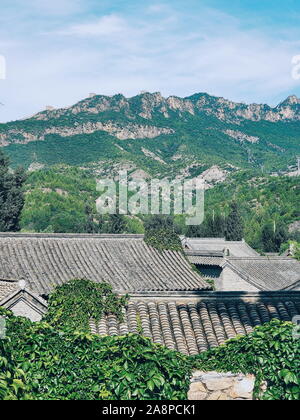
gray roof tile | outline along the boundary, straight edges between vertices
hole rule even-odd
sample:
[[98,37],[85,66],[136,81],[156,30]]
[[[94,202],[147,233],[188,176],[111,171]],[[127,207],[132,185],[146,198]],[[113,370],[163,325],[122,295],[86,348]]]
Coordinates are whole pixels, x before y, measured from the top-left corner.
[[92,332],[101,335],[122,335],[128,332],[139,333],[149,338],[154,342],[185,354],[194,355],[223,344],[228,340],[238,335],[244,335],[252,332],[254,327],[258,326],[275,318],[290,322],[294,315],[300,315],[300,293],[287,294],[283,292],[281,296],[265,293],[250,299],[246,294],[242,297],[229,296],[227,299],[225,293],[223,298],[216,298],[216,294],[212,293],[210,297],[205,297],[196,299],[175,297],[164,300],[157,297],[147,298],[137,297],[130,300],[126,313],[125,322],[120,325],[117,321],[115,316],[105,316],[98,324],[91,322]]
[[48,294],[56,286],[75,278],[85,278],[99,282],[109,282],[116,291],[177,290],[198,290],[210,288],[199,274],[195,273],[182,253],[169,251],[160,252],[146,245],[141,235],[103,235],[15,234],[0,234],[0,278],[26,280],[28,287],[38,294]]
[[237,272],[241,277],[261,290],[270,291],[283,290],[291,288],[299,282],[300,282],[300,262],[294,259],[287,257],[250,257],[245,258],[227,258],[226,264]]
[[18,283],[16,282],[8,281],[4,280],[0,280],[0,302],[5,298],[13,293],[17,290],[19,289]]
[[198,255],[201,251],[204,255],[210,254],[210,256],[218,256],[226,250],[229,250],[229,255],[233,257],[252,257],[260,255],[253,249],[244,241],[227,241],[223,238],[183,238],[182,241],[183,245],[187,250],[192,251],[196,251]]

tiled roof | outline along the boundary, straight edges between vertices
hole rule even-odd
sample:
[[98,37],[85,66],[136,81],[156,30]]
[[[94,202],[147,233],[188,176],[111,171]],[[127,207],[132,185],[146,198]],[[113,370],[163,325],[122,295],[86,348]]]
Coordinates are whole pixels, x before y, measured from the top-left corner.
[[193,296],[151,297],[135,297],[131,299],[126,312],[124,322],[120,325],[115,316],[111,315],[103,318],[98,324],[91,322],[91,332],[101,335],[123,335],[129,332],[138,333],[148,337],[156,343],[161,344],[185,354],[194,355],[220,345],[227,340],[239,335],[244,335],[250,333],[256,327],[275,318],[285,321],[290,321],[296,315],[300,315],[300,292],[276,294],[272,293],[249,294],[200,292],[198,297]]
[[161,253],[145,244],[142,235],[99,235],[45,234],[0,234],[0,278],[26,280],[28,288],[41,295],[49,293],[55,285],[60,285],[73,278],[86,278],[99,282],[109,282],[116,291],[177,290],[198,290],[210,288],[201,276],[194,272],[183,254],[179,252],[165,251]]
[[212,256],[216,255],[217,257],[221,253],[225,252],[225,250],[229,250],[229,255],[235,257],[252,257],[260,255],[253,249],[244,241],[227,241],[223,238],[183,238],[182,242],[185,248],[192,251],[198,251],[199,253],[203,252],[205,256],[208,252]]
[[203,256],[191,255],[187,255],[188,260],[193,264],[200,265],[221,266],[220,267],[224,264],[225,260],[224,258],[220,257],[213,257]]
[[300,262],[294,259],[287,257],[254,257],[250,258],[227,258],[226,264],[238,273],[241,277],[261,290],[267,290],[265,291],[292,289],[294,285],[300,281]]
[[10,295],[17,290],[18,290],[18,283],[16,282],[8,281],[4,280],[0,280],[0,302],[6,297]]

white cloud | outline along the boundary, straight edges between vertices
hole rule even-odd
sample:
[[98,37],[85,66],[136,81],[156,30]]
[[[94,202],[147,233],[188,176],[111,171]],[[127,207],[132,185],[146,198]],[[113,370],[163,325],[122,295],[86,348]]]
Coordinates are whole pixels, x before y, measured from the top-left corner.
[[[7,80],[0,82],[0,101],[6,104],[0,110],[0,121],[32,114],[47,105],[61,106],[69,105],[93,92],[112,94],[121,92],[128,96],[134,95],[143,90],[160,91],[165,95],[187,96],[196,92],[203,91],[230,99],[249,102],[276,102],[293,93],[300,94],[300,83],[291,77],[291,57],[300,54],[300,42],[295,38],[290,41],[281,42],[262,30],[244,29],[236,18],[213,9],[204,9],[198,15],[188,11],[180,12],[171,8],[163,8],[163,13],[159,13],[159,3],[149,10],[129,16],[111,13],[96,17],[92,14],[77,22],[78,16],[67,20],[49,19],[46,34],[43,25],[29,35],[24,31],[13,39],[4,32],[1,38],[0,53],[6,56],[8,65]],[[10,49],[7,41],[15,43]]]
[[107,36],[112,34],[121,32],[126,30],[127,26],[125,20],[116,15],[112,14],[110,15],[104,16],[97,20],[96,21],[78,24],[72,25],[64,30],[58,32],[63,35],[89,36]]

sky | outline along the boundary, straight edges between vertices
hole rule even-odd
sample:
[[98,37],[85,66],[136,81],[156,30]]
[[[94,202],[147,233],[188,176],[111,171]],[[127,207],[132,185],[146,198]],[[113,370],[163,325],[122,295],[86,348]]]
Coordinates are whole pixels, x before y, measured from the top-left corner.
[[[133,96],[143,91],[160,92],[165,96],[175,95],[185,97],[198,92],[204,92],[236,101],[250,103],[267,103],[274,106],[292,94],[300,95],[300,78],[291,77],[293,69],[292,58],[300,55],[300,0],[294,0],[142,0],[1,0],[0,11],[0,123],[27,117],[44,109],[48,105],[59,107],[69,106],[93,93],[109,95],[122,93],[126,96]],[[4,61],[7,68],[4,77]]]

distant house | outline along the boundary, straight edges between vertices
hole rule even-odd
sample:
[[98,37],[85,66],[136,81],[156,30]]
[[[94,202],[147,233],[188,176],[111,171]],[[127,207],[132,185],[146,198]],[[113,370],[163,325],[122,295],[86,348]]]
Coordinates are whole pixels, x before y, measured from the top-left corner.
[[216,283],[216,289],[222,291],[266,291],[289,290],[300,291],[300,262],[294,259],[287,257],[260,257],[240,258],[228,257],[222,265],[222,272]]
[[193,252],[194,251],[201,255],[214,257],[215,256],[220,256],[245,257],[249,257],[258,256],[259,254],[244,241],[228,241],[224,238],[188,238],[182,237],[182,244],[185,250]]
[[183,238],[182,241],[187,257],[191,263],[195,265],[201,274],[208,279],[214,280],[215,290],[220,291],[246,291],[250,292],[261,291],[292,290],[300,290],[300,263],[292,258],[276,256],[261,256],[244,241],[237,242],[227,241],[221,238]]

